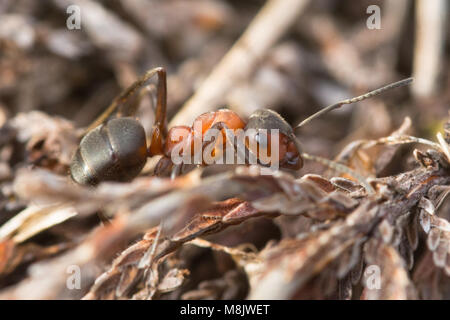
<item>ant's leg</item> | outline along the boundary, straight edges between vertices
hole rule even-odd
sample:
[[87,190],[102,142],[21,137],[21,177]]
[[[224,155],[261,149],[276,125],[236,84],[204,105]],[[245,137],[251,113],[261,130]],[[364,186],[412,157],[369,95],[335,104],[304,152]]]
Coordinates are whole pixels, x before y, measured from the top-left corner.
[[154,175],[159,176],[168,176],[171,171],[172,170],[174,165],[170,158],[163,156],[158,162],[155,167],[154,171]]
[[[155,95],[156,91],[156,86],[153,84],[149,84],[142,88],[137,95],[137,97],[132,101],[127,109],[128,115],[132,115],[136,114],[136,112],[141,105],[142,101],[147,94],[149,95],[150,99],[149,99],[151,110],[155,110],[156,101],[154,101],[153,96]],[[120,116],[125,116],[119,112]]]
[[171,159],[165,156],[163,156],[158,162],[154,170],[154,175],[159,176],[165,176],[163,177],[170,176],[172,180],[173,179],[180,175],[182,173],[183,167],[183,163],[178,164],[174,164]]
[[[152,143],[155,141],[156,151],[162,150],[162,141],[167,131],[166,120],[167,92],[166,77],[166,73],[165,69],[161,67],[157,67],[148,71],[140,78],[127,88],[120,95],[116,97],[110,105],[89,127],[86,132],[88,132],[102,123],[121,107],[128,99],[130,97],[135,94],[136,90],[142,88],[149,79],[156,75],[158,76],[157,89],[157,103],[154,128],[158,128],[153,132]],[[120,113],[129,113],[122,110]]]
[[181,164],[174,164],[172,168],[171,175],[172,176],[170,176],[172,180],[181,175],[183,168],[183,163],[179,163]]
[[151,156],[159,154],[163,154],[163,146],[165,138],[167,134],[167,121],[166,117],[167,103],[167,89],[166,72],[164,68],[156,68],[158,69],[157,99],[157,103],[155,115],[155,123],[153,126],[151,143],[149,149],[149,155]]
[[98,211],[100,212],[97,212],[97,216],[98,216],[102,224],[106,226],[111,224],[111,223],[109,219],[102,211]]

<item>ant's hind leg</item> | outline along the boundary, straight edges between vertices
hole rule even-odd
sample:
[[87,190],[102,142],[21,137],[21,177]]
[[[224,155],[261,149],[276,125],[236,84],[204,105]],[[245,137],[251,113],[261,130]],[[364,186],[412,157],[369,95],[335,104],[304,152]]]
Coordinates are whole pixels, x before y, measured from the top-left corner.
[[137,80],[114,99],[110,105],[89,127],[86,132],[91,130],[101,124],[115,113],[121,116],[126,115],[131,115],[136,111],[134,107],[129,110],[123,108],[128,99],[135,94],[137,90],[145,86],[146,82],[156,74],[158,78],[157,85],[157,103],[155,115],[155,123],[154,128],[158,128],[154,132],[152,139],[156,141],[154,146],[158,146],[161,150],[162,142],[167,132],[166,118],[167,100],[167,94],[166,73],[165,69],[161,67],[157,67],[146,72],[142,77]]
[[167,121],[166,117],[167,107],[167,91],[166,76],[166,72],[164,68],[156,68],[158,73],[157,96],[157,102],[155,116],[155,123],[153,126],[151,144],[149,148],[149,155],[151,156],[163,153],[163,149],[164,141],[166,137],[167,133]]

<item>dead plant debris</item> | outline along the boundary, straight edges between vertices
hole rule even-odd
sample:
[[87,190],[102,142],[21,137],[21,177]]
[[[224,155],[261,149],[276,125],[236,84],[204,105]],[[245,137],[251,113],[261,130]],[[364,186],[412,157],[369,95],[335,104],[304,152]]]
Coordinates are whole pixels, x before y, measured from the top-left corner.
[[[449,45],[450,25],[413,11],[424,10],[429,14],[439,11],[410,6],[411,1],[372,1],[382,7],[382,30],[370,30],[365,27],[367,2],[286,0],[256,1],[183,0],[151,1],[34,1],[5,1],[0,6],[0,299],[450,299],[450,100]],[[175,179],[153,175],[157,159],[149,159],[140,176],[129,182],[104,182],[95,187],[77,185],[69,176],[69,164],[86,128],[119,93],[150,67],[163,66],[168,70],[168,117],[171,123],[188,124],[199,114],[226,106],[246,118],[256,109],[272,107],[293,125],[317,111],[314,106],[327,105],[413,74],[417,78],[411,93],[402,89],[329,114],[304,127],[298,136],[306,153],[334,160],[364,177],[364,181],[309,160],[300,171],[278,171],[264,176],[258,166],[219,166],[191,168]],[[138,117],[148,133],[154,122],[154,87],[150,84],[134,103],[139,106]],[[78,5],[83,12],[81,31],[66,29],[67,5]],[[441,27],[439,37],[429,41],[424,33]],[[418,41],[413,47],[414,28],[419,28]]]

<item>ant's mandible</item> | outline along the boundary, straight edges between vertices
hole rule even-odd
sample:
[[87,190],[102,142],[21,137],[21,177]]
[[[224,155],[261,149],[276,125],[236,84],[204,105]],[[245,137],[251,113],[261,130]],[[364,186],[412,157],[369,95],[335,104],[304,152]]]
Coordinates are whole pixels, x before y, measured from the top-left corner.
[[[199,134],[203,137],[212,128],[220,130],[227,129],[235,130],[260,129],[279,129],[279,149],[279,168],[298,170],[303,166],[303,160],[299,142],[293,131],[317,117],[334,109],[369,98],[387,90],[408,84],[412,81],[412,78],[402,80],[354,98],[344,100],[322,109],[303,121],[293,129],[275,110],[261,109],[253,113],[245,123],[235,112],[225,109],[205,113],[198,116],[195,121],[201,121],[201,133],[194,132],[194,127],[182,126],[176,126],[167,131],[166,108],[167,91],[166,82],[166,72],[164,68],[160,67],[150,70],[117,97],[113,101],[104,113],[90,125],[80,143],[72,159],[70,166],[70,172],[73,180],[77,183],[95,185],[102,181],[129,181],[136,177],[141,171],[145,164],[148,156],[163,155],[155,170],[157,171],[172,165],[170,157],[171,152],[176,145],[182,143],[181,150],[191,148],[194,134]],[[126,101],[154,75],[158,76],[155,122],[153,126],[150,146],[147,147],[145,130],[139,121],[132,117],[135,110],[123,108]],[[258,139],[255,143],[260,147]],[[181,170],[176,165],[174,169]]]

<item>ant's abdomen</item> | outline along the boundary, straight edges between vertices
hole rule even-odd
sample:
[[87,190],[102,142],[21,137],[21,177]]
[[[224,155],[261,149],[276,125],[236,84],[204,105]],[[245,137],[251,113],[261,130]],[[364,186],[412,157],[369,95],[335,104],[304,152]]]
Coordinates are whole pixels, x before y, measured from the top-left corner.
[[73,180],[81,184],[90,184],[94,185],[102,181],[128,181],[137,176],[142,169],[146,162],[147,156],[147,149],[145,133],[144,129],[138,121],[132,118],[119,118],[110,120],[105,124],[99,126],[91,131],[83,137],[70,165],[70,170]]

